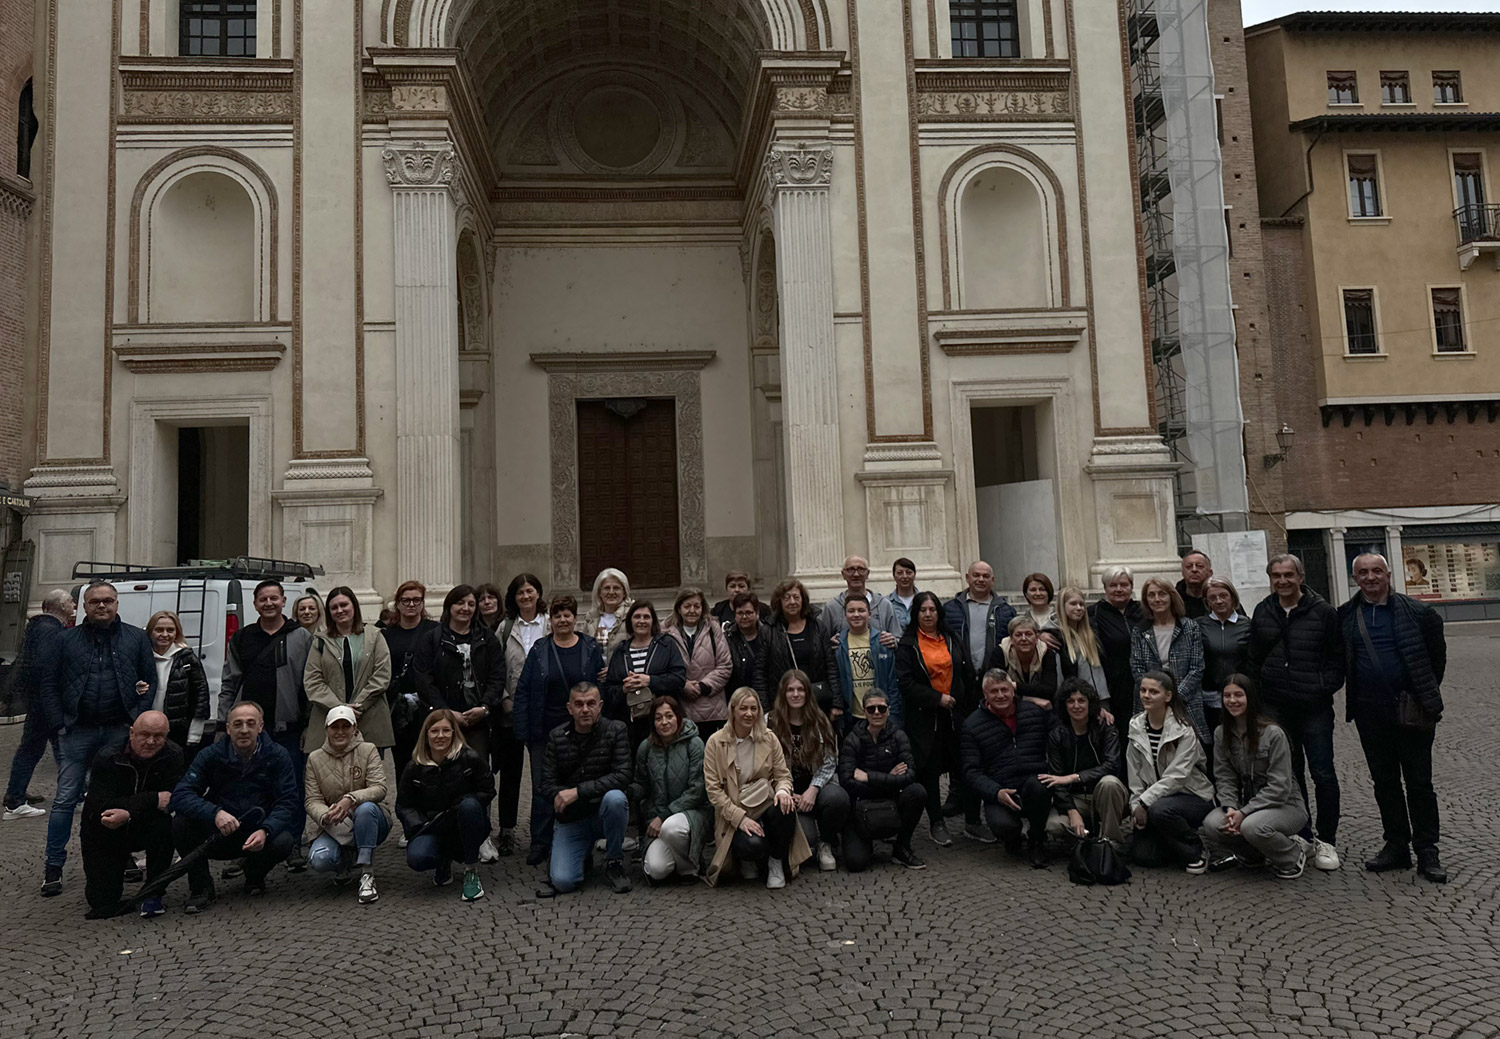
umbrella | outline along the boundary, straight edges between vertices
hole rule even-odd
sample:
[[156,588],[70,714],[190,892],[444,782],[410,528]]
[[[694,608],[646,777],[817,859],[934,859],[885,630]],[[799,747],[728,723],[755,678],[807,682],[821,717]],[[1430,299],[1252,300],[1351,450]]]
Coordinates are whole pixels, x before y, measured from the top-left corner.
[[[162,895],[172,883],[187,873],[192,866],[207,857],[209,849],[224,836],[215,829],[211,836],[204,842],[183,855],[173,864],[156,877],[147,881],[134,895],[123,899],[112,907],[97,912],[97,919],[124,915],[137,910],[146,899]],[[238,819],[240,826],[238,832],[246,832],[263,822],[267,814],[264,809],[258,807],[250,809]]]

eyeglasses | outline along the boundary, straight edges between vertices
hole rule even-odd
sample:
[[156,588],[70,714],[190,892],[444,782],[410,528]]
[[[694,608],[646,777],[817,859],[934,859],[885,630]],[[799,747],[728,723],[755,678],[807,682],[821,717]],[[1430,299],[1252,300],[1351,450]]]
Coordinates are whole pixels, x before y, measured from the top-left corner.
[[868,714],[878,714],[882,715],[888,713],[889,709],[887,705],[871,704],[865,706],[865,712]]
[[400,605],[421,605],[424,600],[420,597],[404,597],[399,600]]
[[86,601],[86,605],[91,606],[113,605],[117,602],[117,598],[94,598]]
[[843,572],[851,574],[867,574],[871,571],[866,567],[845,567]]

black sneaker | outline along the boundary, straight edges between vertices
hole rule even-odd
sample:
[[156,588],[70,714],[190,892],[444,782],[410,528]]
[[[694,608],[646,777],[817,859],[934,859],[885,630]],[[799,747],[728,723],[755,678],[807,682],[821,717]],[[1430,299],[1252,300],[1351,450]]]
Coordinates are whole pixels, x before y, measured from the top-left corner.
[[525,862],[529,866],[535,866],[540,865],[547,861],[550,857],[550,847],[542,845],[533,844],[530,848]]
[[1412,865],[1411,855],[1406,845],[1393,842],[1386,842],[1380,851],[1372,859],[1365,861],[1365,870],[1372,872],[1382,872],[1409,869]]
[[41,897],[55,897],[61,895],[62,890],[61,867],[46,867],[44,874],[44,881],[41,887]]
[[611,860],[605,863],[604,872],[606,878],[616,894],[627,893],[633,889],[622,860]]
[[285,861],[285,865],[288,872],[293,873],[300,873],[307,869],[307,860],[304,853],[300,847],[294,847],[291,853]]
[[123,875],[123,880],[127,883],[141,883],[144,879],[144,872],[140,867],[132,866],[125,869]]
[[220,879],[229,880],[235,879],[242,876],[244,872],[243,860],[234,860],[227,865],[221,870]]
[[433,882],[435,886],[445,886],[452,882],[452,865],[451,861],[445,860],[435,867],[433,877]]
[[892,851],[892,861],[909,869],[919,870],[926,868],[926,864],[909,846],[895,845]]
[[1424,878],[1431,882],[1439,884],[1446,884],[1448,877],[1447,872],[1441,864],[1436,847],[1419,849],[1417,853],[1417,872]]
[[215,891],[211,888],[204,892],[190,892],[183,909],[186,914],[196,914],[204,912],[216,899]]
[[495,847],[499,856],[506,857],[513,855],[516,850],[516,844],[514,834],[510,831],[502,831],[500,835],[495,839]]
[[245,880],[243,891],[246,896],[263,896],[266,892],[265,878],[252,879],[248,875]]
[[1202,875],[1210,871],[1210,865],[1207,859],[1201,855],[1185,867],[1186,872],[1191,875]]
[[1051,861],[1044,842],[1039,841],[1031,844],[1028,850],[1028,858],[1032,868],[1046,869]]

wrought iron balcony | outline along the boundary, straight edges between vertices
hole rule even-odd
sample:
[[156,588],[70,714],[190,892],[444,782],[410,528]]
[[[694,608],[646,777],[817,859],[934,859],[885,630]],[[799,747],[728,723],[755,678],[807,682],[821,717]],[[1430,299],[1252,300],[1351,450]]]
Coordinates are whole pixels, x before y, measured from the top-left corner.
[[1458,244],[1457,248],[1461,269],[1467,270],[1482,252],[1491,252],[1496,254],[1497,268],[1500,268],[1500,204],[1470,204],[1456,209],[1453,214],[1456,226]]

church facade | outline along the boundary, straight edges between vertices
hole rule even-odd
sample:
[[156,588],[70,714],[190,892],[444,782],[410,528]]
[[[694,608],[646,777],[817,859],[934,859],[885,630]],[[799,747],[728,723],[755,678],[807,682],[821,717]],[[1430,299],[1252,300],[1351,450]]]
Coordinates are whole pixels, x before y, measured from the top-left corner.
[[621,566],[638,588],[717,587],[726,568],[835,588],[846,553],[866,555],[878,576],[899,556],[916,561],[922,587],[954,589],[971,558],[989,558],[1004,589],[1034,569],[1095,589],[1108,566],[1174,572],[1173,472],[1153,422],[1124,32],[1120,5],[1059,0],[259,0],[37,0],[35,380],[27,395],[28,535],[36,544],[34,589],[63,584],[78,559],[160,564],[241,554],[310,561],[372,601],[413,576],[434,588],[534,571],[550,592],[588,587],[601,566]]

